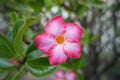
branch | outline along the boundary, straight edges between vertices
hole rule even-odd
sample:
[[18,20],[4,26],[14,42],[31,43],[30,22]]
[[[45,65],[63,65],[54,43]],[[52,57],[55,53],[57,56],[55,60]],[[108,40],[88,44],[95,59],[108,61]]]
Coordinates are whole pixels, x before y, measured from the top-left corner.
[[117,50],[116,43],[115,44],[115,40],[117,37],[117,33],[116,35],[117,31],[117,18],[116,13],[119,9],[120,5],[119,6],[120,3],[118,2],[117,1],[117,5],[116,9],[113,10],[112,19],[113,19],[114,31],[113,45],[113,47],[114,55],[111,61],[109,62],[104,63],[106,64],[100,71],[99,73],[98,71],[98,74],[99,76],[110,69],[116,62],[120,56],[120,54]]

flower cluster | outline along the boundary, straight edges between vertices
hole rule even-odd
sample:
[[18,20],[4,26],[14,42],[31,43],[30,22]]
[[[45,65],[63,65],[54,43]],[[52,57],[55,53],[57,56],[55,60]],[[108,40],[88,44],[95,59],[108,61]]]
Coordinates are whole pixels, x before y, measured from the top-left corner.
[[38,49],[48,56],[49,61],[51,65],[57,65],[62,63],[66,61],[68,57],[69,58],[80,58],[81,54],[81,47],[80,40],[82,36],[83,30],[79,25],[72,23],[65,23],[63,18],[60,16],[56,16],[50,20],[46,25],[45,28],[45,32],[41,34],[38,34],[35,38],[35,44]]
[[55,76],[54,80],[76,80],[76,75],[73,71],[65,72],[64,71],[60,69],[60,70],[57,71]]

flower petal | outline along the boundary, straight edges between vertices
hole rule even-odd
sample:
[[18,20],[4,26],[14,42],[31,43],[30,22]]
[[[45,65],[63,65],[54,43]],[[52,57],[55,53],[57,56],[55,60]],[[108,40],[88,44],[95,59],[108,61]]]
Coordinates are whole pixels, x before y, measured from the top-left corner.
[[66,33],[65,31],[64,35],[66,38],[67,39],[72,39],[72,40],[76,39],[80,39],[82,36],[83,30],[79,25],[70,23],[68,24],[66,24]]
[[48,50],[54,45],[55,45],[55,40],[53,35],[46,33],[42,33],[44,34],[40,34],[36,36],[34,41],[36,42],[34,42],[37,48],[41,51],[46,54],[48,54]]
[[56,76],[60,78],[64,78],[65,73],[64,72],[64,71],[60,69],[56,72]]
[[50,33],[56,36],[57,35],[63,34],[65,31],[66,26],[65,25],[64,19],[60,16],[56,16],[50,20],[45,27],[45,31],[46,33]]
[[49,60],[51,65],[57,65],[62,63],[66,61],[67,59],[67,57],[64,52],[63,47],[62,45],[59,45],[55,46],[49,50],[49,54],[50,54],[48,57]]
[[76,74],[75,73],[71,71],[72,72],[66,72],[65,75],[66,80],[76,80]]
[[64,80],[64,78],[55,77],[54,80]]
[[66,57],[73,58],[80,58],[81,54],[81,50],[82,50],[79,42],[70,42],[66,41],[63,48],[64,48],[65,54],[68,56]]

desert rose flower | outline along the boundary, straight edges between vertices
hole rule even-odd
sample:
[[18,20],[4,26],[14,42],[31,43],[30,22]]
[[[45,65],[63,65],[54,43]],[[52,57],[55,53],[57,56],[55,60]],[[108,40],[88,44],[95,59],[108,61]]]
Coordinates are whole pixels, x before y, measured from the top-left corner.
[[69,58],[80,58],[81,54],[81,47],[80,40],[82,36],[83,30],[79,25],[72,23],[65,23],[63,18],[60,16],[56,16],[50,20],[46,25],[45,28],[44,33],[40,34],[39,34],[35,37],[35,41],[34,42],[37,48],[41,51],[48,56],[49,61],[51,65],[57,65],[62,63],[66,61],[68,57]]
[[73,71],[65,72],[64,71],[60,69],[60,70],[57,71],[55,76],[54,80],[76,80],[76,75]]

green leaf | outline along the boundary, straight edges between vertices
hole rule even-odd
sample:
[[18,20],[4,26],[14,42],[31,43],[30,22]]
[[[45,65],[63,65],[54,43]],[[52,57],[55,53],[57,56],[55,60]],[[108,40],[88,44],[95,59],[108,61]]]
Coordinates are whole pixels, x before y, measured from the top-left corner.
[[84,51],[83,53],[82,51],[81,56],[79,59],[74,59],[73,61],[74,67],[76,70],[82,68],[84,68],[86,64],[87,60],[87,57]]
[[7,38],[12,45],[13,43],[13,30],[9,30],[9,31],[6,35]]
[[9,80],[19,80],[20,76],[23,74],[25,66],[24,65],[22,66],[21,67],[18,71],[17,70],[14,76],[11,76],[13,77]]
[[76,75],[77,73],[77,80],[85,80],[83,74],[81,74],[77,72]]
[[45,0],[45,3],[49,5],[47,6],[51,5],[54,6],[55,5],[59,5],[64,1],[62,0]]
[[25,70],[24,71],[25,66],[23,65],[18,69],[16,71],[16,69],[11,72],[4,80],[20,80],[21,76],[23,75]]
[[76,15],[81,18],[85,16],[83,15],[88,11],[88,7],[83,5],[78,5],[76,11]]
[[38,68],[35,68],[31,66],[28,66],[28,70],[29,70],[31,74],[37,77],[41,77],[47,75],[51,73],[57,69],[57,67],[49,66],[42,66]]
[[32,42],[28,47],[26,51],[26,55],[27,55],[31,52],[37,49],[34,44],[34,42]]
[[91,0],[89,3],[90,5],[99,9],[103,9],[107,7],[107,4],[101,0]]
[[12,80],[12,77],[15,75],[16,71],[17,70],[13,70],[6,78],[3,79],[6,80]]
[[17,21],[18,17],[16,13],[15,12],[11,12],[10,15],[10,17],[13,25],[16,21]]
[[14,39],[17,34],[19,30],[25,23],[25,21],[23,20],[18,20],[14,25],[13,31],[13,35]]
[[68,70],[72,68],[72,69],[77,70],[81,68],[84,68],[86,64],[87,60],[86,54],[83,52],[82,51],[81,56],[79,59],[71,59],[68,61],[60,65],[64,68],[62,69]]
[[63,2],[63,0],[52,0],[52,3],[54,1],[54,4],[59,5]]
[[38,50],[35,50],[31,52],[26,54],[26,55],[28,59],[39,58],[43,53],[37,49]]
[[6,69],[0,69],[0,80],[6,80],[7,77],[6,76],[10,75],[13,71],[15,69],[8,69],[10,70]]
[[87,4],[89,0],[79,0],[79,3],[83,5],[87,5]]
[[44,0],[28,0],[27,3],[27,5],[31,7],[31,8],[37,12],[40,12],[41,11],[43,6],[44,6]]
[[47,10],[51,10],[52,7],[58,5],[56,6],[60,5],[62,5],[60,4],[64,1],[62,0],[44,0],[45,2],[45,6]]
[[62,8],[59,8],[57,12],[56,11],[56,15],[62,15]]
[[28,65],[30,65],[30,66],[38,68],[42,66],[50,66],[48,59],[44,57],[43,58],[41,57],[39,58],[31,59],[27,61]]
[[10,69],[15,67],[15,66],[9,63],[9,60],[1,58],[0,59],[0,69]]
[[21,26],[16,34],[16,35],[14,39],[14,48],[17,53],[22,54],[23,51],[24,53],[23,44],[23,37],[25,33],[28,28],[29,26],[30,28],[30,25],[37,19],[35,18],[29,18],[31,19],[27,19],[23,26]]
[[4,36],[0,33],[0,57],[2,57],[6,58],[4,57],[9,58],[15,56],[16,56],[12,46],[6,37]]
[[[29,39],[29,42],[33,42],[34,36],[35,38],[36,33],[35,32],[34,33],[32,29],[28,29],[28,30],[25,35],[27,36],[25,36],[28,41]],[[40,31],[41,31],[41,30],[40,29]]]
[[90,44],[91,43],[99,37],[96,35],[91,36],[87,30],[84,30],[83,37],[81,40],[82,45]]
[[52,72],[55,70],[56,70],[57,67],[53,66],[50,66],[48,59],[44,57],[43,58],[41,57],[42,58],[31,59],[27,61],[28,69],[31,73],[32,74],[35,76],[39,77],[50,74]]
[[120,37],[120,30],[119,32],[120,29],[118,29],[117,36]]

